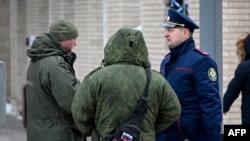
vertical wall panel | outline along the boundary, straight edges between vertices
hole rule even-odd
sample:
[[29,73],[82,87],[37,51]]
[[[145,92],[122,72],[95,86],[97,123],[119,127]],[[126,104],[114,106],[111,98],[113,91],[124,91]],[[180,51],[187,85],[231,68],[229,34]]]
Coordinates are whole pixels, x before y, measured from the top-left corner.
[[8,0],[0,0],[0,18],[1,16],[0,25],[0,43],[1,41],[0,47],[1,51],[0,52],[0,60],[4,61],[6,64],[6,69],[8,70],[6,74],[6,92],[7,96],[6,99],[9,103],[10,101],[10,94],[11,96],[10,87],[10,78],[11,74],[9,73],[10,69],[10,63],[11,57],[10,52],[11,54],[10,47],[10,42],[11,44],[10,35],[10,29],[11,31],[10,22],[10,1]]
[[0,128],[1,128],[5,127],[6,115],[6,66],[5,62],[4,62],[0,60]]

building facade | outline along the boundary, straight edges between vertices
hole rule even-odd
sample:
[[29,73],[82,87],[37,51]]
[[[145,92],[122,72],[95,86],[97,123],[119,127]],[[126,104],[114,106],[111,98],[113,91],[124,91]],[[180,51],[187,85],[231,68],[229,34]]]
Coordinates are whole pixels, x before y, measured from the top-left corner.
[[[168,51],[163,34],[164,30],[162,24],[165,18],[167,9],[169,8],[169,0],[160,1],[150,0],[101,0],[11,0],[0,0],[0,22],[1,42],[0,46],[1,50],[0,55],[0,59],[6,63],[6,81],[7,102],[11,103],[13,112],[22,114],[23,110],[23,86],[25,85],[28,62],[29,61],[26,55],[26,50],[30,46],[29,42],[36,36],[49,31],[48,30],[49,25],[53,19],[61,17],[67,18],[76,24],[79,30],[79,36],[77,40],[77,47],[74,48],[74,52],[78,55],[75,65],[76,75],[81,81],[87,73],[100,66],[103,58],[103,50],[106,42],[112,34],[122,27],[135,27],[140,28],[143,33],[147,45],[152,66],[152,69],[159,71],[160,61]],[[222,81],[223,93],[224,93],[238,63],[235,45],[238,37],[243,33],[250,30],[249,22],[250,18],[250,0],[223,0],[222,3],[222,53],[222,64],[219,64],[223,71]],[[224,117],[224,124],[234,124],[241,123],[240,110],[240,96],[232,107],[230,113]],[[198,25],[200,20],[199,9],[200,9],[199,0],[186,0],[182,1],[188,6],[188,14]],[[193,34],[198,47],[200,43],[199,39],[199,29]]]

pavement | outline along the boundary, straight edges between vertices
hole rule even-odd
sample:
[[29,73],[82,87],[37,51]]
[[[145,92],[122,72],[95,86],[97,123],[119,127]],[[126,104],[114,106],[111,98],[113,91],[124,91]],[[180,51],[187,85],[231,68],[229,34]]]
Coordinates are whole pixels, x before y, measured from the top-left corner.
[[[22,117],[10,114],[7,114],[6,117],[6,123],[4,127],[0,127],[0,141],[27,141],[26,130],[23,125]],[[91,138],[87,138],[87,141],[91,141]]]
[[[6,118],[5,125],[0,127],[0,141],[27,141],[26,128],[24,127],[23,120],[23,116],[11,112],[11,106],[12,105],[8,104],[6,106]],[[87,138],[87,141],[91,141],[91,137]]]
[[0,141],[25,141],[27,140],[26,135],[26,130],[23,125],[21,117],[13,114],[7,114],[6,117],[6,122],[5,126],[0,128]]
[[[23,125],[23,121],[21,117],[21,116],[14,115],[10,114],[7,114],[6,117],[6,123],[4,127],[0,127],[0,141],[27,141],[26,130],[24,126]],[[91,137],[87,138],[87,141],[91,141]]]

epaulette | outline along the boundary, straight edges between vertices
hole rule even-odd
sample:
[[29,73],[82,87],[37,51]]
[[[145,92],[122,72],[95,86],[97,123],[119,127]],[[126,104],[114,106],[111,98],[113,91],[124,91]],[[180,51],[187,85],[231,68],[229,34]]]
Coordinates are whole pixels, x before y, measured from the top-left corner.
[[96,68],[87,74],[87,76],[89,76],[93,74],[95,72],[101,69],[103,67],[99,67],[97,68]]
[[165,57],[171,54],[170,53],[170,52],[166,54]]
[[208,53],[200,49],[196,48],[195,47],[195,51],[196,51],[201,54],[204,55],[210,55]]
[[155,70],[150,70],[159,74],[160,74],[160,72]]

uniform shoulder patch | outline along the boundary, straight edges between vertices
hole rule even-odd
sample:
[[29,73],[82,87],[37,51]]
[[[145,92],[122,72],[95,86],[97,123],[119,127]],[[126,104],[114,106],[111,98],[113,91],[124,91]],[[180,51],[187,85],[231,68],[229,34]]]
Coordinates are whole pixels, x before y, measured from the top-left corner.
[[204,55],[210,55],[208,53],[200,49],[196,48],[195,47],[195,51],[196,51],[201,54]]
[[208,72],[208,76],[211,81],[216,81],[217,79],[217,74],[215,68],[209,68]]

